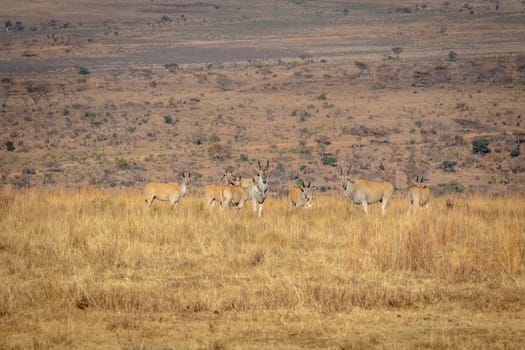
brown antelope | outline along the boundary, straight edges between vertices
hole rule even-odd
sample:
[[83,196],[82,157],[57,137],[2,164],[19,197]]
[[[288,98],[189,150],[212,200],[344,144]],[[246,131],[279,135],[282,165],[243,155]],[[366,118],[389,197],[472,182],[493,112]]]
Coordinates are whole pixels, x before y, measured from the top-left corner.
[[311,208],[313,205],[313,196],[310,190],[310,180],[306,185],[304,184],[295,185],[289,188],[288,193],[289,205],[289,209],[296,207]]
[[357,178],[353,179],[349,177],[350,170],[350,166],[345,175],[341,167],[340,168],[340,174],[345,197],[353,201],[354,204],[361,204],[366,214],[368,214],[368,204],[372,204],[377,202],[381,202],[382,215],[386,215],[386,207],[389,199],[393,192],[393,186],[390,182],[384,181],[372,181],[365,179],[361,179]]
[[145,187],[146,202],[149,208],[155,199],[162,201],[169,201],[173,208],[182,199],[187,191],[189,184],[190,186],[191,175],[188,171],[187,175],[184,171],[183,176],[183,182],[181,185],[173,182],[169,183],[156,183],[158,182],[147,183]]
[[425,185],[423,183],[425,180],[423,176],[417,176],[416,179],[416,183],[409,188],[408,193],[409,210],[408,211],[409,214],[414,212],[417,208],[422,209],[423,207],[428,208],[428,204],[430,199],[430,192],[429,188]]
[[[232,184],[226,185],[221,188],[220,199],[221,204],[223,208],[231,206],[238,209],[241,209],[249,198],[249,187],[242,186],[242,180],[240,176],[234,179]],[[246,180],[244,183],[246,184]]]
[[222,184],[208,184],[204,186],[205,198],[206,202],[210,210],[213,210],[215,203],[217,202],[221,203],[221,191],[225,185],[232,185],[236,179],[231,171],[226,171],[221,177],[221,181],[225,182]]

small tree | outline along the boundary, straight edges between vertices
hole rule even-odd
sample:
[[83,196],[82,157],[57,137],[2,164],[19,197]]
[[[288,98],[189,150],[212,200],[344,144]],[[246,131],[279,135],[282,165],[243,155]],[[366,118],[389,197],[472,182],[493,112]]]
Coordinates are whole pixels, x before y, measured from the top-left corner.
[[488,146],[490,142],[488,139],[482,138],[477,138],[472,141],[472,152],[475,154],[479,153],[480,154],[486,154],[490,152],[490,150]]

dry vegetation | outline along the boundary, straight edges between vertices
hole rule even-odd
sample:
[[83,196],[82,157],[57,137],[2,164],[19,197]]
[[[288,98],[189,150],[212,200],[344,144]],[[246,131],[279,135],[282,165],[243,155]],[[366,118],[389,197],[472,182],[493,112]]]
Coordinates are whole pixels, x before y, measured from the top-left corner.
[[[517,0],[427,1],[321,1],[299,0],[258,1],[84,0],[46,1],[4,0],[0,18],[0,94],[0,262],[0,349],[97,348],[145,349],[228,348],[435,348],[519,349],[525,342],[525,165],[523,121],[525,114],[525,2]],[[202,185],[216,182],[227,168],[245,177],[251,175],[258,161],[270,160],[269,195],[262,218],[256,218],[248,207],[239,212],[209,212],[204,204]],[[368,217],[342,198],[337,165],[352,165],[353,175],[391,181],[396,187],[384,219],[377,204],[371,205]],[[175,210],[160,202],[147,211],[141,191],[147,181],[180,181],[179,173],[192,171],[192,188]],[[407,216],[406,187],[418,175],[426,176],[432,195],[430,210]],[[289,210],[283,193],[298,180],[311,180],[315,198],[313,210]]]
[[303,347],[324,348],[518,348],[525,340],[525,282],[523,278],[525,253],[525,202],[521,196],[486,197],[480,196],[451,196],[433,201],[430,210],[409,217],[404,198],[394,199],[388,217],[382,218],[376,205],[368,217],[339,197],[318,197],[313,209],[288,212],[286,199],[269,198],[263,218],[256,218],[248,208],[240,212],[208,213],[200,197],[185,198],[175,210],[160,202],[147,211],[141,194],[133,191],[100,191],[88,188],[70,192],[55,189],[49,190],[4,191],[0,198],[0,277],[4,283],[0,291],[1,348],[69,348],[118,347],[127,349]]

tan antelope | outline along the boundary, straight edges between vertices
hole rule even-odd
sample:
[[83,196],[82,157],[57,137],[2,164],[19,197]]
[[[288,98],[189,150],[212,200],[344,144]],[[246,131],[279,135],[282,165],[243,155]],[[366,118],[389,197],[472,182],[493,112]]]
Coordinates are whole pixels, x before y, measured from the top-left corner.
[[246,186],[246,181],[244,182],[245,186],[242,186],[242,177],[236,177],[232,182],[232,184],[226,185],[221,188],[220,199],[221,204],[223,208],[231,206],[238,209],[241,209],[249,198],[249,190],[250,186]]
[[217,202],[221,203],[221,191],[225,185],[232,185],[236,179],[231,171],[226,171],[221,177],[221,181],[225,182],[222,184],[209,184],[205,185],[204,189],[205,195],[205,200],[210,210],[213,210],[215,203]]
[[181,184],[176,183],[172,182],[168,183],[159,183],[157,182],[147,183],[145,187],[146,202],[149,208],[155,199],[162,201],[169,201],[173,208],[183,198],[187,191],[190,184],[191,177],[190,173],[183,172],[183,183]]
[[381,202],[382,215],[386,215],[386,207],[395,187],[390,182],[384,181],[372,181],[365,179],[356,178],[352,179],[349,174],[351,168],[349,168],[345,175],[341,166],[340,169],[340,174],[345,197],[353,201],[354,204],[361,204],[366,214],[368,214],[368,204],[372,204],[377,202]]
[[296,207],[311,208],[313,205],[313,197],[312,193],[310,189],[310,181],[306,184],[301,184],[295,185],[289,188],[288,193],[289,205],[289,209]]
[[421,209],[424,207],[428,209],[428,205],[430,198],[430,192],[429,188],[425,185],[423,183],[425,180],[423,176],[417,176],[416,179],[416,183],[409,188],[408,193],[409,210],[408,211],[409,214],[414,212],[414,210]]

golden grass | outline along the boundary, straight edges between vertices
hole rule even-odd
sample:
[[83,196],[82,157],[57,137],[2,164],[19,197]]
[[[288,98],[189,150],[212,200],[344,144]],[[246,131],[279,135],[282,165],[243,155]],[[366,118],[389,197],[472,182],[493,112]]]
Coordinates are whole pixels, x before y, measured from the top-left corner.
[[495,197],[469,195],[432,199],[429,211],[407,216],[404,195],[393,199],[384,219],[377,204],[372,206],[368,217],[340,197],[316,197],[313,210],[288,210],[285,199],[269,198],[260,219],[248,207],[240,211],[208,211],[200,197],[185,197],[174,210],[164,203],[156,203],[148,211],[140,192],[128,190],[106,192],[94,190],[36,190],[5,191],[0,194],[0,348],[123,348],[130,349],[183,348],[383,348],[437,348],[460,347],[483,348],[518,348],[525,340],[525,197],[518,195]]

